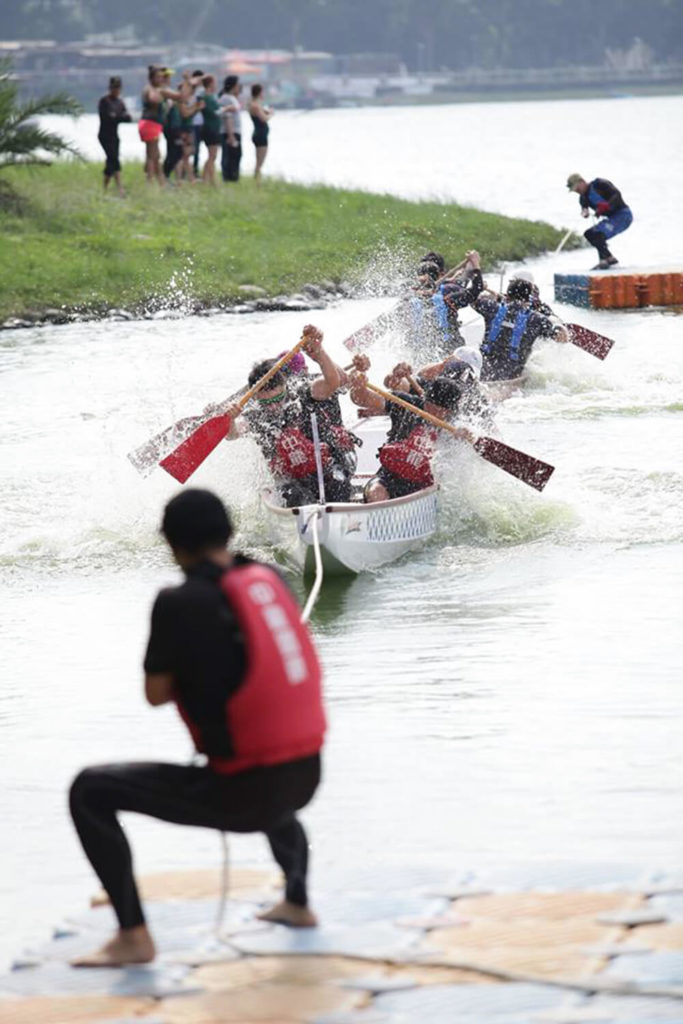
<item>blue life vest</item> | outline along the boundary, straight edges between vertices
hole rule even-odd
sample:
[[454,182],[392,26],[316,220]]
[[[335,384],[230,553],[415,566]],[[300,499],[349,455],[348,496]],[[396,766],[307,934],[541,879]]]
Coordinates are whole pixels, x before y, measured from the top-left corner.
[[448,313],[448,308],[443,295],[443,285],[441,285],[436,293],[434,293],[431,298],[437,324],[443,335],[445,342],[448,344],[450,340],[450,335]]
[[[510,339],[507,356],[513,362],[519,361],[519,351],[522,338],[525,332],[528,321],[532,311],[530,309],[517,312]],[[482,353],[488,356],[502,329],[508,309],[506,303],[501,303],[492,322],[487,341],[481,347]]]

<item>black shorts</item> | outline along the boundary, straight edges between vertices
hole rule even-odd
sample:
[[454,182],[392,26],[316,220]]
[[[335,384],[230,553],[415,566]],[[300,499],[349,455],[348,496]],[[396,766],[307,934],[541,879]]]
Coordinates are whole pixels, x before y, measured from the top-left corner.
[[382,466],[376,476],[372,478],[366,486],[367,489],[372,483],[376,481],[382,484],[388,492],[390,498],[396,498],[408,495],[424,489],[426,485],[416,483],[405,479],[391,472]]
[[213,132],[205,127],[202,128],[201,138],[207,147],[210,146],[221,146],[221,134],[217,132]]

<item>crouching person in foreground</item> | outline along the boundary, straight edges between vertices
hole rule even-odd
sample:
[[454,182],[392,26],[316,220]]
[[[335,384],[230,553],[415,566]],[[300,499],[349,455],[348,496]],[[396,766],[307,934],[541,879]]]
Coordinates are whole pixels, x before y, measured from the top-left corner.
[[167,503],[161,530],[186,578],[179,586],[162,590],[155,601],[145,662],[145,696],[152,706],[175,702],[199,753],[205,755],[207,764],[123,763],[87,768],[76,777],[70,792],[71,815],[85,852],[108,895],[119,923],[119,931],[101,950],[72,962],[77,966],[117,966],[151,961],[156,954],[133,875],[131,851],[116,814],[129,810],[174,823],[235,832],[264,832],[285,877],[285,899],[261,918],[300,927],[317,925],[307,899],[308,840],[295,812],[310,802],[320,781],[320,756],[325,729],[318,658],[293,596],[273,569],[226,550],[233,529],[222,501],[208,491],[188,489]]

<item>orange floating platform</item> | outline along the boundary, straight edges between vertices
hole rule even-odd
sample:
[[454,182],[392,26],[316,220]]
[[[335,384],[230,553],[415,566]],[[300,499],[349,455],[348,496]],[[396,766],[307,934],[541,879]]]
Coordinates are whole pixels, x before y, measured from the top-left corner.
[[683,306],[683,270],[643,269],[592,271],[581,274],[554,274],[555,300],[587,308],[639,308],[649,306]]

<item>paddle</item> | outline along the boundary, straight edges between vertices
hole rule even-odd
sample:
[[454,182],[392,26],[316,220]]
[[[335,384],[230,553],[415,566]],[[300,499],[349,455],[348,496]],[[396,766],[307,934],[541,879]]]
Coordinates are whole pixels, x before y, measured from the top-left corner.
[[[156,467],[163,456],[175,446],[190,436],[200,427],[216,414],[209,413],[195,416],[184,417],[155,436],[134,450],[128,453],[127,457],[137,471],[147,477]],[[246,391],[245,386],[225,400],[225,404],[232,404]]]
[[587,328],[577,324],[567,323],[565,325],[569,332],[571,342],[582,349],[588,352],[600,360],[604,360],[609,353],[614,344],[614,341]]
[[[214,416],[204,422],[176,448],[158,464],[181,483],[185,483],[196,470],[227,434],[230,430],[231,420],[229,414],[223,413]],[[289,362],[305,343],[307,337],[303,336],[295,346],[275,363],[262,378],[239,398],[237,404],[241,410],[268,382],[279,370]]]
[[[392,309],[382,314],[346,338],[343,343],[349,350],[360,350],[361,346],[368,346],[389,329],[395,317],[402,307],[406,300],[402,298]],[[437,279],[436,285],[449,280],[459,271],[463,269],[468,261],[466,257],[461,262]]]
[[[481,436],[473,442],[473,447],[481,457],[538,490],[542,491],[554,471],[554,467],[546,463],[491,437]],[[385,399],[403,407],[415,415],[459,437],[462,430],[418,408],[405,400],[368,382],[367,388]]]

